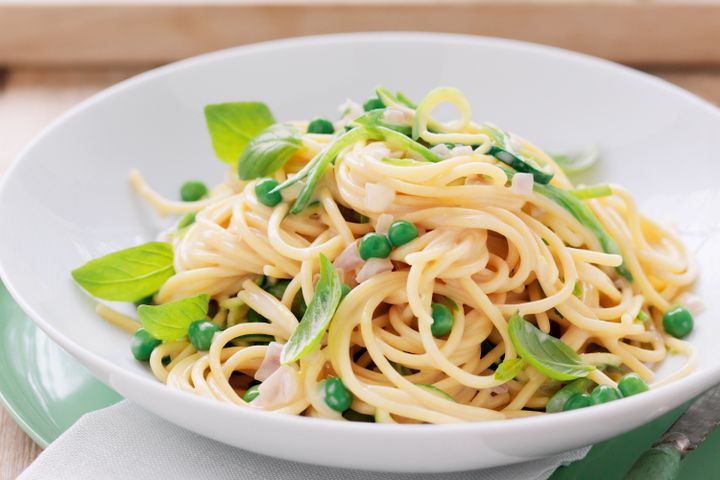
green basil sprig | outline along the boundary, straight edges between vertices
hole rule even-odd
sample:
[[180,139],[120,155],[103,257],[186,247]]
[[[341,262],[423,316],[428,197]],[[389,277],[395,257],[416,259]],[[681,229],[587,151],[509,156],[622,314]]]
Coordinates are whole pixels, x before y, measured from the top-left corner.
[[141,305],[137,310],[142,326],[154,337],[161,340],[169,341],[178,339],[187,335],[190,324],[196,321],[205,319],[208,311],[210,297],[206,294],[201,294],[194,297],[187,298],[159,305]]
[[90,261],[84,265],[72,271],[72,276],[77,283],[95,297],[107,300],[133,302],[153,294],[174,274],[173,261],[173,252],[170,244],[162,242],[150,242],[145,244],[118,251]]
[[292,155],[302,147],[301,132],[295,126],[287,124],[275,124],[264,130],[249,142],[241,154],[238,161],[238,174],[241,179],[246,180],[267,176],[282,167]]
[[495,371],[494,376],[495,380],[506,381],[514,378],[526,367],[526,361],[521,358],[514,358],[502,361]]
[[543,374],[551,378],[562,381],[566,381],[587,376],[594,367],[584,363],[576,352],[560,340],[543,332],[533,325],[522,318],[518,312],[511,316],[508,325],[510,338],[520,357]]
[[288,364],[303,358],[314,350],[319,344],[338,307],[342,297],[342,283],[337,272],[332,264],[325,255],[320,254],[320,277],[315,288],[315,293],[299,324],[283,348],[280,359],[282,364]]
[[218,158],[226,163],[233,164],[237,162],[242,152],[251,141],[255,137],[276,121],[266,104],[259,102],[229,102],[231,103],[211,104],[206,106],[204,110],[207,125],[214,150]]

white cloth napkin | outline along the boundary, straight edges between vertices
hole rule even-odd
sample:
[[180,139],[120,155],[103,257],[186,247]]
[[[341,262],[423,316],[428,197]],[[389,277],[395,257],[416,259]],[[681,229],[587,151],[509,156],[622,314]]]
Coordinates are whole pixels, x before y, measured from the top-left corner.
[[20,476],[20,480],[52,480],[115,479],[150,480],[166,479],[221,480],[418,480],[425,479],[460,480],[546,480],[558,466],[570,463],[585,456],[590,447],[583,448],[552,457],[519,464],[476,471],[442,474],[404,474],[371,472],[314,466],[276,459],[238,449],[198,435],[168,422],[127,401],[123,401],[111,407],[87,414],[47,448]]

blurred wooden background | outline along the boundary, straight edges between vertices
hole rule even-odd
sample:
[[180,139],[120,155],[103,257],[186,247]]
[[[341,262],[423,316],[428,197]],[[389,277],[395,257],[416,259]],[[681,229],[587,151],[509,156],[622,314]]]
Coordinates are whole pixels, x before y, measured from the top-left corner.
[[[531,41],[588,53],[634,66],[666,79],[720,105],[720,0],[384,0],[215,0],[209,3],[196,0],[43,0],[0,0],[0,175],[36,133],[69,107],[103,88],[152,67],[189,56],[237,45],[292,36],[355,31],[434,31],[496,36]],[[14,478],[40,453],[40,449],[19,429],[5,411],[0,408],[0,480]]]
[[415,30],[489,35],[532,41],[576,50],[634,65],[720,65],[720,9],[718,0],[443,0],[217,0],[209,2],[184,0],[125,1],[121,0],[45,0],[41,6],[31,0],[0,0],[0,65],[109,65],[165,62],[234,45],[292,36],[354,31]]

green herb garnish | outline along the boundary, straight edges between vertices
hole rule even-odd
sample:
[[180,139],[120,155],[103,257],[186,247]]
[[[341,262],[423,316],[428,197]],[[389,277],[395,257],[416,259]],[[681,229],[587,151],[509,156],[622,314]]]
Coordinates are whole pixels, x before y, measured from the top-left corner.
[[320,258],[320,277],[315,289],[315,293],[300,322],[281,352],[281,364],[287,364],[299,360],[315,349],[319,344],[329,324],[333,317],[342,297],[342,283],[336,270],[330,261],[321,253]]
[[495,380],[505,381],[513,379],[524,369],[527,364],[525,360],[521,358],[514,358],[502,361],[495,371],[494,376]]
[[560,340],[543,332],[533,325],[522,318],[518,312],[511,316],[508,324],[511,341],[518,352],[519,356],[532,366],[545,375],[556,380],[566,381],[587,376],[594,368],[584,363],[576,352]]
[[302,147],[302,141],[300,129],[288,124],[275,124],[264,130],[249,142],[241,154],[238,161],[238,174],[241,179],[247,180],[266,176],[279,169],[285,164],[290,157]]
[[77,283],[94,296],[105,300],[134,302],[153,294],[174,274],[173,261],[173,252],[170,244],[162,242],[150,242],[145,244],[115,252],[90,261],[84,265],[72,271],[72,276]]
[[207,125],[211,138],[214,150],[218,158],[226,163],[233,164],[238,161],[241,154],[250,141],[266,128],[275,123],[275,119],[267,106],[260,102],[231,102],[233,103],[211,104],[206,106],[204,110]]
[[142,326],[155,338],[168,341],[177,339],[186,336],[191,323],[200,320],[204,320],[208,312],[210,296],[206,294],[201,294],[196,296],[166,303],[159,305],[141,305],[137,310]]

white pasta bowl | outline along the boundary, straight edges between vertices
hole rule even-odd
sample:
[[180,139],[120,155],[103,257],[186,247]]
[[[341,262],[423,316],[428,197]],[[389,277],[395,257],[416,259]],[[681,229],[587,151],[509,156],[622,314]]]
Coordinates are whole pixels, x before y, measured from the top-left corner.
[[[183,427],[240,448],[287,459],[341,467],[416,472],[463,470],[524,461],[603,440],[650,421],[720,381],[720,357],[716,352],[720,331],[720,225],[720,161],[720,112],[706,102],[666,82],[608,62],[552,48],[496,39],[434,34],[356,34],[295,39],[232,49],[187,60],[140,75],[98,94],[59,119],[26,149],[5,177],[0,192],[0,274],[15,299],[42,329],[113,389],[143,407]],[[153,238],[165,224],[134,196],[127,182],[128,170],[137,166],[160,192],[172,197],[183,180],[197,177],[210,183],[221,182],[225,166],[215,159],[201,112],[204,104],[238,100],[265,100],[281,120],[336,115],[336,107],[347,98],[365,99],[378,83],[417,97],[439,85],[454,85],[468,94],[476,119],[493,121],[554,152],[598,143],[604,154],[593,178],[623,184],[633,191],[643,211],[659,219],[674,221],[701,265],[701,278],[696,290],[708,304],[689,339],[699,351],[699,365],[691,375],[644,394],[588,409],[530,418],[455,425],[388,425],[341,422],[265,413],[214,402],[166,388],[129,354],[129,336],[96,317],[91,300],[73,283],[69,271],[94,257]],[[676,368],[681,359],[673,359],[660,368],[661,377]]]

